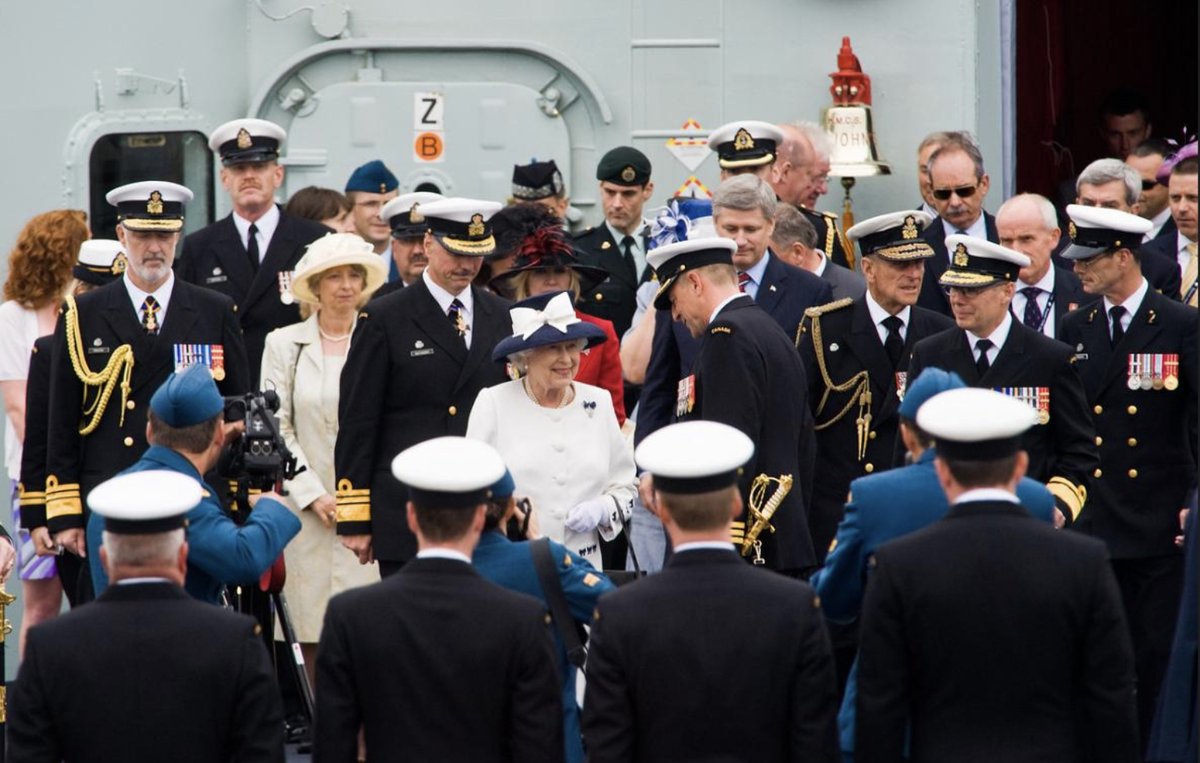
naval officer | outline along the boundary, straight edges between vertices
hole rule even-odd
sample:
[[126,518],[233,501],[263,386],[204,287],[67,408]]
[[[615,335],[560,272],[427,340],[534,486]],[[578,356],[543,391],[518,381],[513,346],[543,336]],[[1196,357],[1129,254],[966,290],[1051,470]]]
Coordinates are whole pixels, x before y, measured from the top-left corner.
[[[775,319],[739,289],[732,256],[739,246],[731,238],[698,238],[652,249],[650,259],[661,285],[653,305],[659,310],[671,309],[672,318],[683,322],[700,344],[691,373],[682,377],[676,386],[675,418],[722,422],[737,428],[758,443],[754,458],[739,478],[739,489],[747,511],[736,524],[734,536],[748,560],[786,574],[803,576],[815,563],[804,497],[812,476],[813,435],[812,418],[808,409],[806,372],[794,344]],[[640,488],[648,496],[652,479]],[[757,513],[767,508],[769,516]]]
[[[863,595],[871,560],[880,545],[932,524],[945,515],[949,507],[935,472],[932,436],[920,430],[916,422],[917,413],[922,405],[937,394],[967,386],[956,374],[929,367],[906,391],[898,410],[900,435],[912,463],[907,466],[855,479],[851,484],[844,515],[824,566],[811,579],[835,634],[845,626],[856,625],[861,614]],[[852,665],[838,716],[839,737],[844,763],[854,761],[855,708],[857,693],[857,667]],[[1048,524],[1053,521],[1054,499],[1045,486],[1024,477],[1017,485],[1016,494],[1022,504],[1032,515]]]
[[951,256],[950,265],[940,277],[941,286],[946,288],[957,326],[921,340],[913,349],[907,378],[914,381],[925,367],[934,366],[955,372],[971,386],[993,388],[1022,400],[1038,410],[1038,424],[1024,433],[1023,448],[1029,453],[1029,477],[1048,485],[1066,524],[1078,519],[1087,499],[1089,483],[1098,464],[1093,426],[1071,348],[1017,321],[1009,310],[1021,269],[1030,266],[1029,257],[984,239],[955,234],[945,237]]
[[1069,205],[1071,244],[1064,252],[1087,292],[1103,299],[1067,315],[1062,324],[1061,337],[1072,346],[1093,416],[1099,458],[1080,529],[1107,543],[1128,616],[1137,661],[1139,718],[1146,738],[1171,647],[1171,632],[1183,579],[1183,555],[1175,543],[1179,513],[1196,487],[1197,401],[1197,310],[1153,289],[1140,269],[1140,260],[1158,255],[1138,251],[1150,222],[1120,210]]
[[31,629],[6,722],[9,761],[195,761],[233,760],[283,763],[283,712],[272,668],[254,620],[196,601],[183,588],[189,560],[188,518],[202,499],[199,481],[172,471],[141,471],[109,479],[91,492],[87,500],[95,516],[103,516],[104,541],[99,554],[114,584],[92,604]]
[[403,519],[407,489],[392,478],[389,464],[397,451],[436,436],[465,434],[470,411],[481,388],[505,382],[504,366],[491,361],[493,346],[512,333],[507,301],[472,284],[486,255],[495,251],[495,241],[488,220],[500,207],[499,203],[457,198],[422,204],[421,211],[429,227],[423,244],[430,262],[415,284],[372,302],[360,313],[341,377],[338,436],[335,448],[337,532],[364,564],[378,558],[383,577],[395,572],[416,553],[416,540]]
[[403,288],[417,282],[428,263],[423,240],[429,227],[420,208],[422,204],[445,199],[442,195],[430,192],[414,192],[401,195],[387,202],[380,213],[381,217],[388,222],[391,230],[391,252],[392,266],[398,276],[382,286],[371,295],[372,300]]
[[163,181],[144,181],[115,188],[105,196],[118,212],[117,234],[126,255],[122,278],[75,298],[69,297],[56,328],[52,358],[46,489],[47,523],[57,542],[81,557],[86,554],[84,499],[94,486],[133,464],[146,448],[146,411],[152,394],[172,372],[199,363],[209,368],[223,395],[242,394],[250,389],[250,376],[240,324],[231,298],[176,278],[171,268],[184,219],[184,205],[193,195],[186,187]]
[[594,615],[584,709],[584,734],[591,762],[677,760],[836,761],[835,719],[836,691],[832,659],[817,597],[809,585],[742,564],[732,542],[729,523],[743,514],[738,472],[754,469],[754,443],[741,430],[715,421],[692,421],[668,426],[647,437],[636,449],[637,464],[652,475],[658,509],[676,550],[661,572],[602,598]]
[[857,242],[868,292],[857,299],[846,298],[807,309],[797,340],[809,382],[808,398],[815,421],[817,443],[816,472],[822,478],[816,481],[810,515],[817,557],[822,561],[839,523],[850,480],[892,467],[898,434],[898,406],[905,393],[907,367],[914,346],[920,340],[954,325],[939,313],[916,306],[924,271],[924,259],[933,256],[933,250],[919,235],[932,219],[921,211],[904,211],[873,217],[850,228],[849,237]]
[[417,539],[419,550],[409,565],[381,582],[341,593],[329,601],[318,654],[314,760],[355,761],[361,729],[369,760],[469,761],[480,763],[515,761],[538,763],[564,760],[561,684],[544,605],[535,599],[488,582],[472,566],[470,557],[483,532],[489,488],[504,476],[505,466],[497,451],[485,443],[460,437],[434,437],[405,449],[392,462],[392,478],[405,484],[405,523]]
[[266,333],[300,321],[300,315],[289,289],[292,272],[308,244],[329,232],[327,228],[316,222],[286,214],[274,199],[284,180],[284,168],[278,163],[279,151],[287,133],[279,126],[262,119],[237,119],[215,128],[208,145],[221,159],[220,179],[233,207],[230,215],[185,237],[176,270],[181,281],[201,285],[230,297],[235,302],[244,335],[253,388],[257,386]]
[[1139,761],[1132,654],[1119,595],[1103,545],[1078,533],[1057,531],[1032,517],[1015,493],[1030,458],[1021,448],[1023,431],[1038,425],[1036,411],[1025,403],[991,390],[966,388],[940,393],[917,410],[916,425],[935,441],[937,477],[951,505],[947,515],[930,526],[878,547],[870,566],[862,617],[858,677],[856,760],[865,763],[898,763],[903,760],[1007,763],[1014,761],[1088,761],[1130,763]]

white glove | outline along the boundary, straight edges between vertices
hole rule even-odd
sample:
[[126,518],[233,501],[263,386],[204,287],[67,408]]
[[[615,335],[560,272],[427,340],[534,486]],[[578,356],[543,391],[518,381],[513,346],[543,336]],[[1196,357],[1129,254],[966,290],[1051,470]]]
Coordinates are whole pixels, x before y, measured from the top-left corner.
[[579,503],[570,510],[564,522],[566,528],[578,533],[587,533],[592,531],[602,524],[606,527],[610,525],[610,516],[614,506],[613,500],[608,496],[601,496]]

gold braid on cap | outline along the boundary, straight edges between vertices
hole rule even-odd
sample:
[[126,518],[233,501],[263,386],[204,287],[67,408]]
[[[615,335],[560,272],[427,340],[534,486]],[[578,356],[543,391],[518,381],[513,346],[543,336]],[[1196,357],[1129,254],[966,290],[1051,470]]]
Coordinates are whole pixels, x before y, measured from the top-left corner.
[[[66,300],[65,327],[68,352],[74,373],[85,386],[83,416],[91,419],[80,426],[79,433],[86,436],[92,433],[98,426],[114,390],[119,380],[121,387],[120,423],[123,427],[127,400],[131,390],[131,378],[134,365],[134,357],[131,345],[123,343],[113,351],[104,369],[99,372],[92,372],[86,363],[84,345],[79,325],[76,304],[73,296],[67,295]],[[88,404],[88,387],[97,388],[95,398]]]
[[[818,431],[828,428],[846,416],[854,405],[858,404],[858,414],[856,418],[857,438],[857,458],[860,462],[865,456],[872,419],[871,410],[872,397],[868,372],[864,370],[857,372],[841,384],[836,384],[831,378],[826,362],[820,320],[822,314],[847,306],[854,301],[850,297],[806,310],[805,316],[810,322],[814,353],[825,389],[814,416],[820,416],[833,393],[851,392],[849,399],[843,408],[826,421],[814,424],[814,430]],[[804,330],[803,321],[796,337],[797,347]]]

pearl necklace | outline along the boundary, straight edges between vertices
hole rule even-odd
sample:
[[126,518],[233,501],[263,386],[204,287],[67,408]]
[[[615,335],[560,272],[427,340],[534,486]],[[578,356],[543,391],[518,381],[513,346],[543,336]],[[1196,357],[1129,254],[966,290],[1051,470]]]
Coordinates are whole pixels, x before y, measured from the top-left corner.
[[349,339],[352,335],[356,325],[356,321],[352,323],[351,328],[349,333],[339,336],[333,336],[325,332],[318,320],[318,330],[321,337],[326,340],[332,342],[340,342]]
[[[523,388],[530,400],[540,407],[552,407],[542,404],[532,390],[527,378],[522,380],[522,384]],[[566,407],[572,400],[574,396],[574,391],[573,386],[567,388],[566,393],[564,393],[562,401],[558,405],[553,407],[560,408]]]

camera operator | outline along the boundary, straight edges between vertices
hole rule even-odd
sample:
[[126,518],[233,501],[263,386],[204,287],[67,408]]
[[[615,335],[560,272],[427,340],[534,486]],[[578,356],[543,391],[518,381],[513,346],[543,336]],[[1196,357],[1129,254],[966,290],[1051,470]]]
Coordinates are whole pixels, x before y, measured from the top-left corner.
[[570,621],[555,625],[555,639],[559,673],[563,680],[561,694],[566,763],[581,763],[585,759],[580,728],[580,711],[576,696],[576,666],[569,657],[563,627],[579,632],[580,626],[590,626],[597,601],[601,595],[614,589],[613,583],[587,561],[557,542],[545,540],[539,542],[549,544],[546,561],[554,570],[546,572],[559,580],[556,587],[551,580],[544,581],[538,569],[534,548],[539,534],[535,514],[527,503],[520,508],[513,497],[514,483],[511,473],[506,470],[503,478],[491,487],[482,534],[472,556],[472,564],[485,579],[511,590],[530,595],[547,605],[552,613],[565,610],[563,618]]
[[[273,492],[250,497],[253,510],[242,524],[236,524],[217,499],[218,493],[201,477],[214,467],[229,437],[238,431],[224,423],[224,402],[207,367],[197,364],[171,375],[151,398],[146,437],[151,446],[127,472],[161,469],[187,474],[201,484],[204,499],[187,515],[189,552],[185,588],[195,599],[220,604],[222,587],[232,584],[254,583],[271,565],[300,529],[300,522]],[[88,553],[97,595],[106,587],[108,581],[97,553]],[[100,524],[89,529],[88,538],[100,539]],[[90,523],[103,521],[96,516]]]

